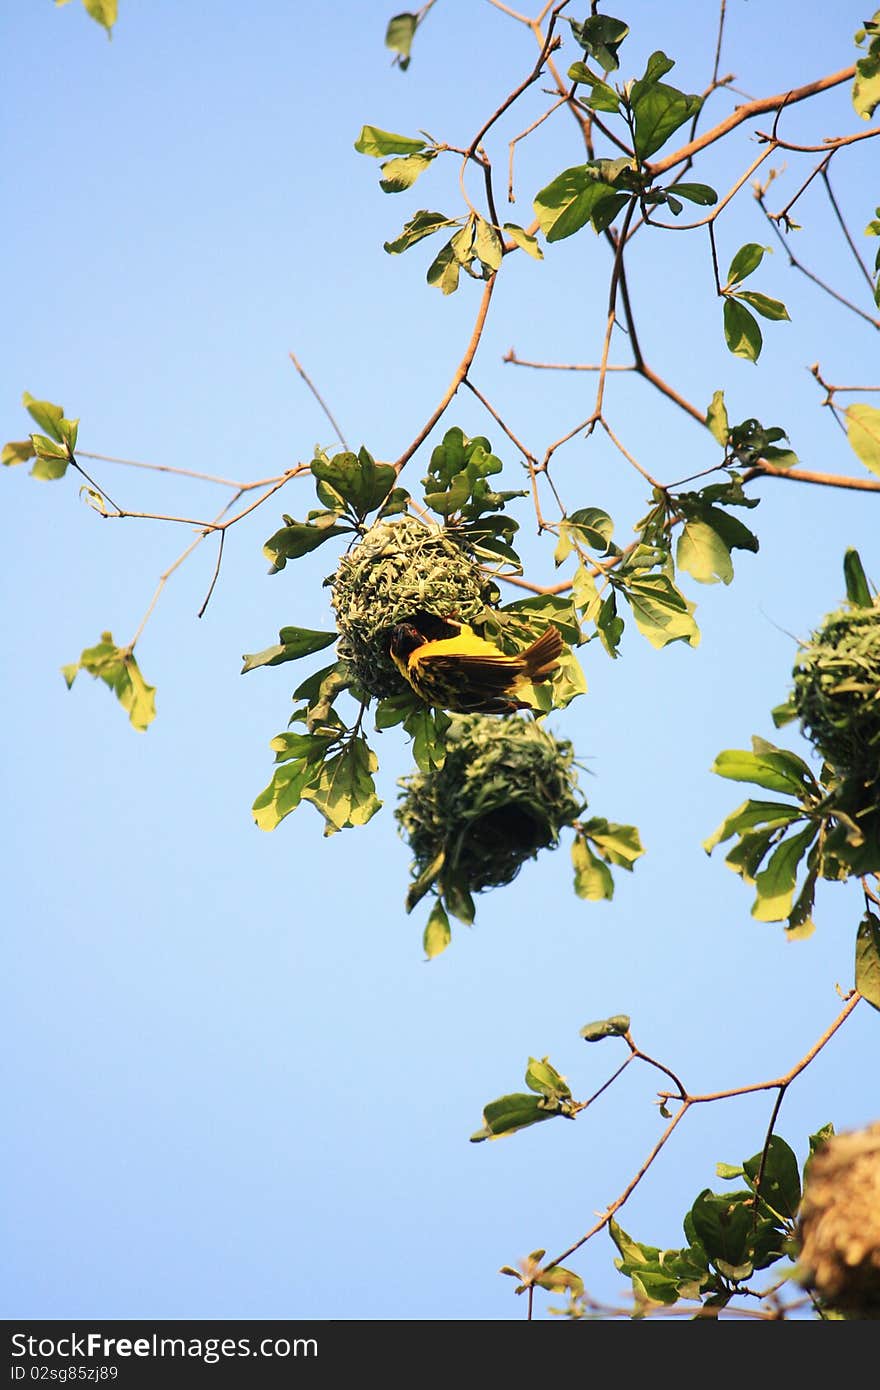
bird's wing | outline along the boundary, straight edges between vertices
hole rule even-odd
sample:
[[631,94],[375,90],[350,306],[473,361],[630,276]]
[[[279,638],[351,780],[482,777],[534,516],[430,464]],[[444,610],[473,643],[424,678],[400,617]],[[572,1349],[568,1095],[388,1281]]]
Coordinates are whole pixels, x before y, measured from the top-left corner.
[[409,658],[409,672],[417,678],[424,675],[436,677],[455,686],[466,683],[477,685],[482,688],[500,692],[513,685],[521,674],[521,663],[515,658],[508,657],[496,651],[491,655],[476,654],[467,652],[443,653],[435,649],[444,644],[436,643],[415,650]]

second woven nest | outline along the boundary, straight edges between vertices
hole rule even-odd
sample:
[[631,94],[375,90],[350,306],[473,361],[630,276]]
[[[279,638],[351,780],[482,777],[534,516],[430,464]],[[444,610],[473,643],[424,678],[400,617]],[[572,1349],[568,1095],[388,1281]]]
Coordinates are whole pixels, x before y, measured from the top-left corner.
[[395,813],[401,833],[412,849],[414,882],[407,899],[408,912],[431,887],[457,916],[456,903],[462,893],[470,894],[510,883],[527,860],[536,857],[540,849],[557,846],[560,830],[575,820],[586,804],[578,792],[572,745],[557,739],[531,718],[518,716],[501,718],[479,715],[452,716],[445,761],[441,768],[401,778],[402,795]]

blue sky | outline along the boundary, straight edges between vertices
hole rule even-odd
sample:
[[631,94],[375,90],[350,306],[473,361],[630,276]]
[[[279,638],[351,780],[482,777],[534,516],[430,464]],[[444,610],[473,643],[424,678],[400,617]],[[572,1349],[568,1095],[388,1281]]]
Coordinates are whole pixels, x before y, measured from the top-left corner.
[[[497,1269],[537,1248],[564,1249],[625,1186],[659,1135],[655,1074],[634,1068],[577,1124],[543,1125],[493,1144],[469,1145],[485,1102],[521,1087],[528,1056],[549,1056],[581,1097],[598,1088],[624,1054],[613,1042],[586,1049],[577,1032],[587,1020],[628,1012],[638,1044],[703,1092],[774,1078],[805,1054],[842,1007],[835,987],[850,988],[858,892],[821,884],[815,936],[799,944],[749,917],[749,890],[700,844],[743,796],[708,770],[717,752],[761,735],[807,753],[795,728],[775,734],[768,711],[785,697],[797,643],[843,598],[842,553],[853,545],[879,580],[875,497],[772,480],[755,487],[759,554],[736,553],[733,585],[690,585],[703,641],[656,652],[630,627],[615,663],[594,642],[581,651],[590,691],[549,721],[591,770],[582,783],[594,814],[639,825],[648,852],[608,904],[575,899],[567,843],[527,865],[512,886],[480,897],[475,928],[457,927],[444,957],[423,961],[420,911],[404,914],[409,855],[393,824],[396,781],[411,765],[400,731],[376,735],[384,810],[365,827],[328,838],[308,805],[267,835],[254,828],[250,805],[271,775],[270,739],[286,726],[297,667],[240,673],[241,655],[270,645],[283,624],[329,628],[330,547],[270,577],[260,547],[281,520],[314,504],[298,482],[230,531],[212,604],[199,620],[216,553],[205,545],[168,581],[137,648],[159,712],[147,734],[136,734],[106,690],[82,675],[69,694],[58,671],[108,628],[120,643],[133,637],[158,581],[193,533],[170,523],[101,519],[81,503],[74,479],[40,484],[20,468],[4,472],[3,829],[7,939],[4,1070],[10,1120],[4,1317],[518,1319],[525,1310]],[[352,442],[387,460],[400,454],[440,399],[470,334],[479,288],[469,281],[447,299],[425,285],[426,246],[392,258],[381,247],[419,206],[459,209],[456,161],[435,167],[412,192],[387,197],[353,143],[363,123],[465,145],[535,61],[530,34],[489,5],[439,0],[419,34],[408,73],[390,65],[383,8],[352,3],[184,6],[123,0],[112,43],[79,7],[11,2],[0,20],[8,63],[1,185],[6,208],[0,412],[4,441],[29,432],[21,392],[63,403],[85,450],[247,480],[275,474],[334,442],[331,427],[288,359],[295,352]],[[792,323],[768,324],[757,368],[726,352],[705,240],[659,235],[634,244],[629,274],[648,359],[702,409],[722,386],[732,415],[784,426],[804,468],[854,475],[860,467],[820,401],[810,364],[838,383],[871,381],[875,333],[789,267],[778,248],[754,284],[788,303]],[[507,258],[472,377],[527,446],[539,453],[591,411],[593,379],[517,369],[502,356],[594,362],[600,349],[609,266],[605,245],[588,229],[534,260]],[[738,101],[806,82],[851,63],[860,8],[729,3],[721,71],[736,73],[736,94],[717,93],[705,119],[720,119]],[[771,1108],[767,1094],[702,1107],[690,1116],[619,1216],[631,1235],[658,1246],[681,1244],[681,1216],[721,1162],[741,1162],[761,1147]],[[876,1119],[863,1079],[875,1021],[864,1004],[786,1096],[778,1128],[803,1160],[808,1135],[830,1120],[840,1130]],[[713,465],[718,451],[705,431],[627,373],[609,380],[608,413],[635,455],[668,481]],[[713,6],[619,6],[632,31],[620,57],[627,78],[659,47],[677,60],[669,81],[703,91],[715,56]],[[559,458],[569,505],[606,507],[624,534],[644,510],[645,486],[602,441],[579,438]],[[127,509],[210,517],[228,495],[217,484],[95,463],[100,481]],[[562,113],[517,147],[516,205],[504,215],[528,225],[534,191],[584,156]],[[804,198],[800,246],[870,312],[871,303],[818,193]],[[876,205],[871,140],[835,158],[832,185],[858,240]],[[862,129],[845,87],[784,118],[800,144]],[[627,1291],[602,1235],[573,1264],[595,1296],[622,1305]],[[443,422],[489,436],[519,486],[517,453],[474,398],[461,391]],[[719,223],[720,258],[770,235],[748,191]],[[758,151],[749,126],[692,176],[726,189]],[[489,153],[503,171],[509,142],[548,105],[538,82],[499,128]],[[535,583],[555,583],[551,553],[522,509],[522,553]],[[793,157],[776,186],[791,194],[813,166]],[[403,477],[414,488],[428,458],[423,449]]]

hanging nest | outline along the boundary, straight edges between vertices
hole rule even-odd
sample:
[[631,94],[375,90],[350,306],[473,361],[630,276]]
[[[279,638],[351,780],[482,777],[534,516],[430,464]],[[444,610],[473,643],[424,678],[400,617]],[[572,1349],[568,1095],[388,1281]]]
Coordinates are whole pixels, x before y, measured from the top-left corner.
[[793,706],[811,743],[837,774],[880,789],[880,605],[842,609],[828,616],[804,647],[794,667]]
[[578,795],[572,745],[556,739],[532,718],[517,716],[501,718],[479,715],[451,716],[445,760],[441,768],[400,779],[403,790],[395,815],[401,832],[414,854],[414,881],[407,899],[408,912],[432,886],[449,904],[461,895],[504,885],[514,880],[524,862],[544,848],[557,846],[560,829],[574,821],[586,804]]
[[829,1138],[808,1161],[799,1223],[800,1251],[798,1275],[804,1286],[815,1291],[828,1306],[851,1318],[880,1319],[880,1122],[862,1130]]
[[483,573],[468,546],[446,530],[412,518],[374,523],[359,543],[344,555],[329,582],[340,636],[339,655],[351,663],[365,692],[377,698],[404,693],[409,688],[388,654],[391,629],[398,623],[419,617],[421,630],[431,639],[454,635],[455,628],[447,627],[443,620],[448,617],[467,623],[478,623],[487,616],[487,606],[498,602],[498,587]]

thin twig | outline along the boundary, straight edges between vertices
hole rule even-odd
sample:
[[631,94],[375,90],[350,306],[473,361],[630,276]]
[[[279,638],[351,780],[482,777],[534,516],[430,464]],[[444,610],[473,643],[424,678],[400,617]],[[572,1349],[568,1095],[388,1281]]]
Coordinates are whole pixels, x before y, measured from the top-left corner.
[[394,464],[395,473],[399,474],[405,465],[428,436],[447,408],[466,376],[474,357],[481,338],[496,278],[494,273],[486,282],[473,330],[465,352],[441,401],[414,439]]
[[250,485],[219,476],[179,467],[133,460],[86,451],[77,449],[77,456],[106,462],[202,480],[237,489],[241,489]]
[[294,353],[289,351],[289,357],[297,371],[317,401],[334,430],[338,439],[342,444],[344,450],[348,451],[349,447],[332,413]]
[[225,530],[221,530],[217,557],[214,572],[205,598],[201,607],[198,611],[197,617],[202,618],[210,601],[212,595],[219,576],[222,561],[226,532]]

